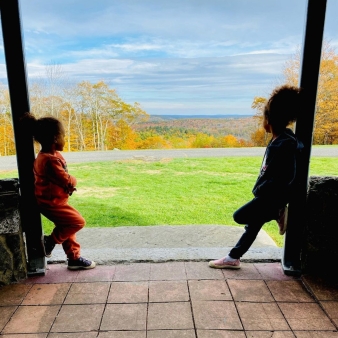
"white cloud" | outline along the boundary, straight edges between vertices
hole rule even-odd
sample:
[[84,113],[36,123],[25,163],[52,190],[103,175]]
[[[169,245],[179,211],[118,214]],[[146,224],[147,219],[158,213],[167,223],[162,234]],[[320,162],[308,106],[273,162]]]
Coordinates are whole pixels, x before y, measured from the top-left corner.
[[[173,0],[169,1],[147,0],[138,1],[132,0],[20,0],[24,32],[26,60],[29,79],[34,80],[43,74],[45,65],[55,62],[61,64],[66,75],[75,81],[107,81],[126,100],[131,102],[138,101],[153,112],[184,111],[215,111],[251,112],[251,103],[254,96],[268,94],[281,79],[283,63],[301,46],[306,10],[306,0]],[[338,47],[337,25],[338,1],[328,1],[325,36],[330,39],[332,47]],[[4,61],[0,58],[0,79],[5,77]]]

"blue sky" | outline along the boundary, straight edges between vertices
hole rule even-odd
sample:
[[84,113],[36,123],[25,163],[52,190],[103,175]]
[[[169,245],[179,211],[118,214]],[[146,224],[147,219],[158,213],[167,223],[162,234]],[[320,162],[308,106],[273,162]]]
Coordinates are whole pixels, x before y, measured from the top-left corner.
[[[24,36],[28,78],[32,81],[44,75],[46,65],[56,63],[61,65],[65,76],[74,82],[87,81],[95,82],[103,80],[116,90],[123,100],[129,103],[138,102],[150,114],[253,114],[251,104],[255,96],[268,96],[274,86],[281,83],[283,65],[302,43],[305,20],[307,0],[142,0],[20,0],[21,13]],[[338,0],[328,0],[325,34],[331,45],[338,48]],[[0,46],[0,81],[5,82],[6,74],[1,41]]]

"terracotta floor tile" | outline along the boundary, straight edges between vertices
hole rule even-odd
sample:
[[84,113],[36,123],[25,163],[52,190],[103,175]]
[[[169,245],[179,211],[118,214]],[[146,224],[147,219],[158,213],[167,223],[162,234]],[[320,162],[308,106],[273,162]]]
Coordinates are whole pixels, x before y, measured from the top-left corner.
[[50,333],[48,336],[48,338],[96,338],[97,336],[97,332],[80,332],[78,333],[72,332],[70,333]]
[[14,333],[36,333],[49,332],[55,318],[60,308],[60,305],[55,305],[51,306],[20,306],[14,314],[11,319],[2,332],[3,334]]
[[7,323],[17,308],[17,306],[8,306],[4,307],[0,307],[0,333],[1,331]]
[[149,302],[170,302],[189,301],[189,294],[188,290],[187,281],[149,281]]
[[263,278],[263,279],[268,280],[291,280],[300,279],[294,277],[285,275],[282,268],[281,263],[277,262],[275,263],[254,263],[255,266]]
[[246,331],[246,337],[249,338],[295,338],[295,335],[291,332],[293,331]]
[[98,338],[146,338],[146,331],[112,331],[108,332],[101,332],[98,336]]
[[263,280],[233,280],[229,279],[227,282],[234,300],[237,301],[260,302],[275,302],[267,286]]
[[338,301],[338,285],[329,283],[326,281],[319,278],[314,277],[310,276],[303,276],[302,278],[304,283],[318,300],[325,300]]
[[286,281],[272,281],[270,280],[266,282],[275,300],[281,302],[314,302],[315,300],[305,288],[303,284],[300,280]]
[[318,304],[314,303],[278,303],[280,308],[289,324],[292,330],[334,330],[335,328]]
[[148,310],[148,330],[161,330],[166,329],[170,330],[189,329],[193,329],[194,327],[192,318],[191,307],[189,302],[184,302],[176,303],[150,303]]
[[133,330],[146,331],[147,305],[148,304],[142,303],[140,304],[107,304],[102,320],[100,330]]
[[20,305],[32,286],[33,285],[17,284],[10,284],[12,285],[8,285],[0,287],[0,306],[13,305]]
[[192,304],[193,312],[195,323],[197,329],[208,330],[208,329],[215,330],[243,330],[237,311],[233,302],[231,301],[193,301]]
[[113,282],[112,281],[107,303],[135,303],[148,302],[148,283],[150,283],[146,281],[144,282]]
[[2,338],[45,338],[47,337],[47,333],[38,333],[36,334],[17,334],[1,335]]
[[63,305],[52,327],[51,332],[72,332],[93,331],[98,330],[104,308],[104,304],[91,304],[89,305]]
[[232,295],[231,297],[230,291],[227,284],[224,280],[189,280],[188,285],[189,283],[189,290],[192,301],[205,300],[232,300]]
[[101,281],[101,282],[105,281],[109,282],[112,281],[115,273],[116,266],[104,266],[98,265],[94,268],[96,269],[86,270],[80,270],[77,276],[75,281],[78,282],[94,282]]
[[335,324],[338,328],[338,302],[336,301],[322,301],[320,303],[328,316]]
[[94,283],[73,283],[71,286],[64,303],[67,304],[91,304],[106,303],[109,290],[110,286],[110,282],[98,282]]
[[223,274],[225,279],[264,279],[258,271],[253,263],[248,263],[242,262],[241,265],[241,269],[236,270],[230,269],[222,269]]
[[289,326],[282,314],[276,303],[256,303],[240,302],[235,304],[236,305],[245,330],[269,331],[282,330],[290,330]]
[[296,338],[337,338],[338,336],[338,332],[322,331],[294,331]]
[[116,281],[148,281],[150,276],[150,264],[148,263],[133,263],[135,264],[121,265],[117,265],[116,267],[115,274],[113,280]]
[[147,338],[196,338],[195,331],[193,330],[156,330],[154,331],[148,331],[147,334]]
[[194,279],[224,279],[223,272],[219,269],[215,269],[211,268],[208,266],[208,262],[185,262],[186,274],[187,272],[187,277],[189,280]]
[[150,264],[150,280],[186,280],[186,275],[184,262],[167,262],[165,263],[154,263]]
[[24,283],[28,284],[41,283],[39,284],[46,283],[57,283],[74,282],[79,272],[80,271],[74,270],[68,270],[66,264],[48,264],[47,266],[46,275],[44,276],[29,277]]
[[197,330],[197,337],[200,338],[246,338],[244,331],[218,330]]
[[70,283],[64,283],[60,284],[34,284],[26,296],[21,305],[54,305],[63,303],[69,289],[71,285]]

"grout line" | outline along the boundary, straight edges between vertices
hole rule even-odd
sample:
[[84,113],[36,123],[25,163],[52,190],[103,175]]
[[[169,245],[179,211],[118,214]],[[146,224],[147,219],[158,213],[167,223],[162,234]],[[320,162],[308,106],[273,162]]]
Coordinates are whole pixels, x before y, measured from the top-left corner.
[[229,284],[228,283],[226,279],[225,282],[229,290],[230,294],[232,298],[232,301],[234,305],[238,316],[241,324],[242,325],[242,329],[246,337],[247,337],[244,325],[243,326],[243,322],[241,316],[240,316],[238,308],[235,300],[231,289]]
[[99,335],[103,319],[108,302],[109,295],[112,287],[112,283],[114,282],[110,282],[110,283],[107,295],[105,305],[104,303],[104,308],[102,313],[100,322],[98,328],[98,333],[97,337]]
[[71,282],[67,292],[62,302],[62,305],[61,303],[58,311],[51,325],[47,334],[47,337],[51,332],[51,330],[56,320],[56,319],[60,313],[62,306],[65,305],[65,301],[67,297],[74,282]]
[[[150,302],[149,304],[150,296],[149,298],[150,290],[150,282],[148,279],[148,286],[147,301],[147,305],[146,320],[146,329],[145,327],[146,334],[146,338],[148,337],[148,322],[149,310],[149,306]],[[149,273],[149,277],[150,279],[150,275]]]
[[189,280],[187,279],[186,281],[188,290],[189,300],[191,312],[193,324],[194,328],[195,336],[197,338],[197,329],[195,321],[194,313],[193,311],[192,300],[190,290],[189,284]]

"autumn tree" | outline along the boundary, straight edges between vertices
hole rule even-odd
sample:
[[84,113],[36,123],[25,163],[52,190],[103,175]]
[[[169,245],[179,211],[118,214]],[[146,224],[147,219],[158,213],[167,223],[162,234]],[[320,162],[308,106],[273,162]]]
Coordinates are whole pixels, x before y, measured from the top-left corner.
[[[338,56],[333,47],[328,41],[324,41],[321,60],[317,96],[317,102],[315,119],[314,124],[313,144],[338,144]],[[300,49],[286,63],[283,72],[285,83],[292,85],[297,85],[300,71],[301,57]]]
[[9,92],[5,86],[1,84],[0,87],[0,146],[0,155],[5,155],[3,156],[11,155],[15,154],[15,145],[13,127],[11,112]]
[[254,118],[257,122],[257,126],[255,130],[252,132],[251,136],[251,140],[255,146],[265,146],[267,145],[270,138],[263,127],[263,114],[265,105],[267,101],[267,99],[263,97],[254,97],[253,104],[252,102],[251,108],[256,110],[256,112],[254,116]]
[[[132,105],[125,102],[119,97],[114,89],[110,89],[108,85],[103,81],[93,84],[87,81],[83,81],[77,85],[76,114],[82,117],[87,117],[91,122],[91,129],[90,133],[86,130],[86,134],[91,140],[93,150],[106,150],[111,148],[107,143],[107,134],[109,126],[116,125],[120,120],[131,125],[135,120],[148,117],[147,113],[142,109],[138,103]],[[81,122],[82,129],[79,131],[81,135],[85,132],[83,128],[85,127],[83,119],[77,122]]]
[[[321,60],[317,96],[316,114],[314,123],[313,144],[338,144],[338,56],[333,48],[328,41],[324,41]],[[262,127],[263,111],[267,98],[261,97],[255,97],[252,106],[256,111],[255,117],[258,122],[258,128],[251,134],[251,139],[254,144],[258,146],[265,146],[269,139],[266,133]],[[294,86],[298,86],[301,61],[301,53],[299,48],[294,55],[285,63],[283,70],[283,84],[288,84]]]
[[111,123],[108,129],[108,143],[112,149],[117,148],[123,150],[130,150],[137,149],[138,146],[137,141],[138,135],[130,126],[127,122],[123,120],[119,120],[115,125]]

